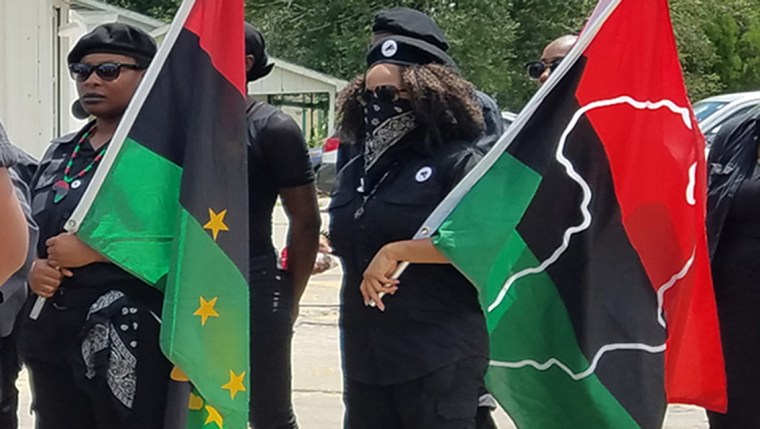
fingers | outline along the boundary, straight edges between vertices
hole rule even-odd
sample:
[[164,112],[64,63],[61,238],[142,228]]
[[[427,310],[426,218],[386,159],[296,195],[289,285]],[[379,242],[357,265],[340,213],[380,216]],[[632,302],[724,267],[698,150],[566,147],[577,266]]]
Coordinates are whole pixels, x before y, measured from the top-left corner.
[[52,297],[60,286],[61,281],[64,276],[70,277],[74,274],[69,270],[65,269],[59,270],[54,267],[49,260],[39,260],[34,262],[29,278],[29,284],[31,289],[39,296],[47,298]]
[[33,292],[37,295],[44,298],[50,298],[54,296],[59,286],[47,284],[43,284],[41,285],[37,285],[36,287],[32,287]]
[[385,311],[385,306],[382,300],[383,296],[387,294],[393,295],[397,292],[399,281],[397,280],[392,280],[386,284],[381,283],[375,279],[365,278],[360,287],[365,306],[377,306],[378,310]]
[[360,287],[364,301],[365,306],[369,306],[370,302],[374,302],[377,307],[380,311],[385,311],[385,306],[375,287],[372,286],[368,280],[364,280]]

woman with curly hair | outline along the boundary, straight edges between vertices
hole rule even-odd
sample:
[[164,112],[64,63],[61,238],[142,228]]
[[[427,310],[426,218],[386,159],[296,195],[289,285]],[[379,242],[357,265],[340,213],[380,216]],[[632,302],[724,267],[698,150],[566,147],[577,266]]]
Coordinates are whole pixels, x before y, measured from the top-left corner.
[[[331,204],[331,238],[335,254],[342,258],[343,272],[341,319],[344,380],[345,428],[473,429],[487,364],[488,344],[485,322],[474,287],[426,240],[410,240],[418,228],[449,192],[480,159],[479,151],[470,143],[483,131],[483,117],[472,85],[446,66],[446,53],[422,41],[394,35],[376,43],[368,53],[368,69],[342,92],[339,111],[342,140],[360,144],[363,151],[343,168]],[[413,263],[397,281],[391,276],[401,260]]]

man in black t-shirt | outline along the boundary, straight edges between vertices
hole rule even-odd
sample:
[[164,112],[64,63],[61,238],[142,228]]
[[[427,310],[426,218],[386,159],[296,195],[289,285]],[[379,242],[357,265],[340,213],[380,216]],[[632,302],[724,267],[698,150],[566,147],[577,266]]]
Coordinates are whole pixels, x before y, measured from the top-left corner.
[[[306,145],[300,129],[292,118],[267,103],[251,100],[247,108],[249,160],[250,242],[250,304],[251,318],[250,419],[255,429],[293,429],[298,427],[292,410],[291,391],[291,343],[293,323],[298,313],[298,304],[312,270],[318,246],[320,221],[313,175]],[[247,81],[251,82],[264,77],[270,72],[275,64],[269,64],[263,37],[253,26],[245,24]],[[288,256],[287,272],[278,268],[275,249],[272,243],[272,211],[279,195],[289,220],[287,240]]]

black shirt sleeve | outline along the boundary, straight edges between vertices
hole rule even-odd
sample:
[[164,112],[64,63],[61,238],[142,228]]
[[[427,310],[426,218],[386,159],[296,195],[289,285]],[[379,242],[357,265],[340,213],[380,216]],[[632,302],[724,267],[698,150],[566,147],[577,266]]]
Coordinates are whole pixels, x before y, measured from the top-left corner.
[[306,144],[301,131],[293,119],[284,114],[275,114],[269,120],[261,135],[262,149],[272,177],[272,182],[278,189],[302,186],[312,183],[314,179],[314,174],[312,169]]

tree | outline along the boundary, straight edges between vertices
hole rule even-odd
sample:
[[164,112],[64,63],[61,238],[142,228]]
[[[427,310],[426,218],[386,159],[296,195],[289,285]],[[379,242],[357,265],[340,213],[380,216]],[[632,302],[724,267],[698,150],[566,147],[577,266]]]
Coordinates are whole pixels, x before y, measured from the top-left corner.
[[[524,68],[526,62],[539,58],[543,47],[556,37],[570,33],[579,33],[597,1],[590,0],[346,0],[246,0],[248,17],[265,35],[271,55],[347,80],[352,78],[365,68],[365,54],[370,42],[370,28],[373,16],[377,11],[394,6],[407,6],[425,11],[437,21],[449,38],[452,56],[458,63],[464,76],[485,92],[494,96],[503,108],[518,111],[535,92],[536,86],[526,75]],[[696,100],[725,91],[738,91],[756,89],[760,83],[760,0],[670,0],[672,17],[687,86],[692,99]],[[110,3],[166,20],[175,12],[181,0],[106,0]]]
[[134,11],[166,21],[170,21],[176,12],[182,0],[102,0],[106,3],[126,9]]

